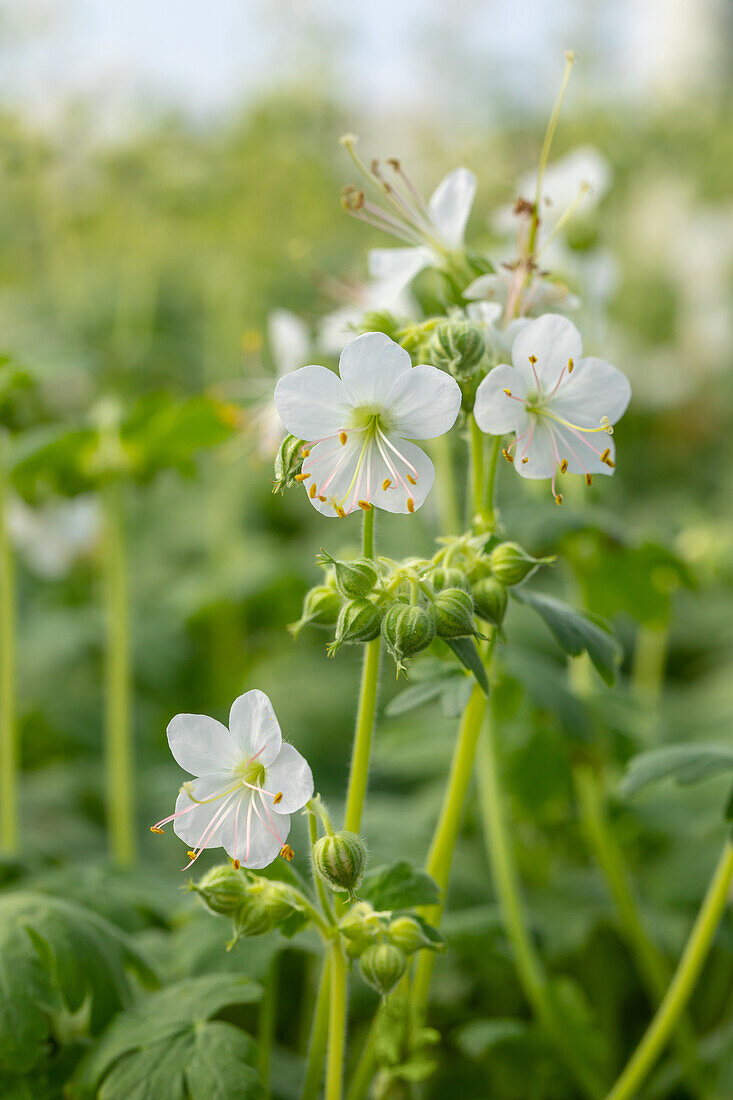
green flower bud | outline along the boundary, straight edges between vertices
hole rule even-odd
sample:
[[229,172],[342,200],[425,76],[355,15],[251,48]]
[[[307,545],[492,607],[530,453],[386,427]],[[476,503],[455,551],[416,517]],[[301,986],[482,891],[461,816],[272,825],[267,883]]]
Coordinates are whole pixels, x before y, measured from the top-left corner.
[[508,594],[505,586],[494,577],[484,577],[474,583],[471,590],[477,614],[486,621],[499,627],[503,621],[507,606]]
[[247,898],[244,905],[236,912],[234,919],[234,942],[242,936],[257,936],[267,933],[273,926],[271,916],[262,900],[257,898]]
[[323,584],[312,588],[306,595],[300,620],[287,626],[290,633],[296,638],[305,625],[311,624],[326,628],[330,628],[337,622],[341,605],[341,600],[335,589],[327,584]]
[[397,603],[388,609],[382,621],[382,633],[388,647],[398,666],[398,671],[404,669],[404,659],[412,657],[429,646],[435,637],[436,631],[435,617],[431,609],[422,606]]
[[379,636],[381,621],[381,611],[373,602],[364,597],[351,600],[342,607],[337,621],[335,639],[328,647],[328,652],[331,657],[342,644],[355,644],[368,642]]
[[395,988],[407,969],[407,960],[405,954],[397,947],[392,944],[383,943],[370,946],[360,957],[360,969],[364,980],[383,996],[387,996]]
[[304,441],[288,433],[282,441],[275,459],[274,470],[273,493],[283,493],[285,489],[289,488],[299,483],[298,478],[302,471]]
[[485,348],[484,339],[480,327],[468,321],[457,319],[449,319],[440,323],[435,329],[428,345],[428,358],[435,365],[447,371],[459,380],[467,380],[473,375],[483,356]]
[[301,906],[291,887],[287,883],[254,875],[250,879],[249,898],[252,904],[261,906],[267,915],[272,928],[292,916],[295,911],[301,911]]
[[437,594],[433,606],[437,633],[439,637],[452,638],[478,634],[474,620],[474,607],[473,600],[470,594],[459,588],[446,588]]
[[313,862],[318,875],[335,891],[346,891],[352,895],[361,882],[366,865],[367,857],[366,845],[358,835],[348,831],[341,831],[320,838],[313,847]]
[[398,330],[400,329],[402,322],[396,318],[393,314],[385,310],[379,311],[368,311],[363,316],[359,327],[360,333],[373,332],[380,332],[384,333],[392,339],[396,340]]
[[248,886],[245,874],[228,863],[210,869],[199,882],[190,884],[190,889],[196,892],[210,912],[220,915],[234,915],[246,901]]
[[432,942],[428,939],[418,921],[408,915],[403,915],[395,918],[388,925],[387,933],[390,943],[401,950],[406,956],[422,948],[435,946]]
[[490,567],[494,576],[505,585],[514,585],[519,583],[527,577],[543,559],[536,559],[529,555],[517,542],[504,542],[493,548],[489,557]]
[[331,562],[334,571],[336,587],[341,594],[348,599],[365,596],[372,592],[378,580],[378,573],[372,562],[368,559],[364,558],[351,561],[338,561],[323,551],[319,557],[320,562]]
[[370,946],[374,943],[376,937],[380,931],[380,922],[372,906],[366,902],[359,902],[351,906],[339,922],[339,930],[346,940],[346,951],[352,957],[358,957]]
[[470,586],[468,578],[463,570],[453,567],[438,567],[431,572],[430,579],[436,591],[441,591],[448,588],[459,588],[469,592]]

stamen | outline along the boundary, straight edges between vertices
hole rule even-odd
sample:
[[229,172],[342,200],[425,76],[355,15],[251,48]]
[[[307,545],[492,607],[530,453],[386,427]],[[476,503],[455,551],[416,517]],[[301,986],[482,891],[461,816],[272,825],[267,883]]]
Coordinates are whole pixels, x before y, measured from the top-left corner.
[[232,860],[232,865],[235,870],[240,870],[241,866],[241,862],[236,858]]
[[586,485],[591,486],[593,482],[593,475],[589,473],[586,473],[585,477]]
[[156,825],[150,825],[150,831],[155,834],[162,835],[164,834],[164,830]]
[[342,446],[346,444],[348,437],[346,432],[342,430],[339,434],[339,439],[342,445]]
[[526,456],[521,458],[521,464],[525,464],[528,463],[529,459]]
[[562,494],[556,494],[555,497],[555,503],[559,506],[563,504],[563,498]]
[[560,470],[562,474],[566,474],[569,465],[567,459],[563,459],[560,465]]
[[317,493],[317,488],[315,483],[312,483],[309,490],[309,496],[312,500],[316,497]]
[[509,463],[513,463],[514,458],[505,447],[502,451],[503,456]]
[[279,792],[274,796],[273,801],[273,805],[277,805],[281,802],[283,798],[283,792]]
[[308,472],[309,473],[300,473],[295,475],[295,481],[303,482],[309,478],[312,475]]
[[567,367],[569,375],[573,372],[574,366],[574,360],[571,358],[569,358]]
[[508,388],[504,388],[503,391],[507,396],[512,397],[512,394],[510,389]]
[[407,479],[410,484],[415,485],[417,484],[417,479],[413,477],[409,474],[407,474]]
[[407,508],[409,513],[412,514],[414,513],[415,509],[414,499],[410,496],[407,500]]
[[303,446],[301,449],[302,458],[306,458],[310,456],[311,448],[308,446]]
[[366,512],[370,511],[372,508],[372,504],[365,500],[358,500],[358,506]]
[[284,844],[280,852],[280,856],[286,860],[287,862],[291,862],[294,858],[295,854],[294,850],[288,844]]
[[385,478],[382,484],[382,488],[384,492],[385,491],[391,486],[391,479],[387,478]]

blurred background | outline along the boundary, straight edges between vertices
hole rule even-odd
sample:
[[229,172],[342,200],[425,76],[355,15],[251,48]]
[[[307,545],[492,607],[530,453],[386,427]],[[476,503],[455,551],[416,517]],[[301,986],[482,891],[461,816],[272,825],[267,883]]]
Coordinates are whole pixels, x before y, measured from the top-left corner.
[[[367,246],[392,243],[348,218],[339,207],[340,190],[354,175],[338,136],[355,130],[365,157],[398,155],[426,193],[457,163],[474,169],[480,185],[467,239],[476,247],[503,248],[494,212],[517,197],[520,177],[534,168],[568,46],[578,54],[551,158],[592,145],[604,160],[603,183],[571,225],[556,261],[559,272],[584,301],[579,321],[587,347],[630,375],[635,398],[617,433],[617,476],[556,510],[549,494],[522,494],[511,470],[503,468],[499,490],[506,529],[536,550],[561,552],[564,593],[614,619],[626,652],[621,691],[597,703],[605,716],[604,750],[617,770],[632,750],[663,740],[729,739],[733,714],[733,629],[730,407],[733,354],[733,8],[723,0],[526,1],[520,6],[473,0],[344,5],[332,0],[145,0],[8,0],[0,7],[0,347],[35,398],[24,405],[0,390],[0,406],[22,462],[8,502],[16,575],[21,834],[1,873],[10,887],[24,880],[99,907],[158,949],[172,912],[189,906],[177,893],[181,843],[149,835],[146,826],[170,810],[181,778],[167,751],[164,728],[174,713],[194,710],[225,719],[232,698],[254,685],[270,693],[285,733],[309,757],[321,792],[336,805],[344,787],[359,662],[350,650],[327,662],[323,634],[303,632],[296,646],[286,631],[318,573],[312,559],[322,544],[335,554],[358,542],[358,521],[337,526],[314,514],[303,493],[276,497],[261,413],[285,354],[274,333],[273,310],[286,309],[299,317],[300,361],[335,362],[319,319],[363,294]],[[208,426],[181,457],[174,442],[126,486],[121,507],[131,625],[137,872],[123,897],[106,884],[103,770],[105,573],[100,502],[91,479],[66,476],[63,452],[38,448],[39,430],[81,434],[115,408],[131,441],[158,409],[202,395],[218,404],[221,432]],[[592,873],[563,831],[575,811],[562,748],[567,711],[539,691],[518,710],[510,686],[551,680],[562,666],[552,642],[525,631],[528,654],[508,669],[506,766],[520,846],[548,951],[582,966],[595,936],[610,936]],[[651,877],[649,907],[675,945],[715,858],[720,811],[707,789],[676,795],[675,812],[654,797],[618,815],[633,865]],[[421,861],[451,753],[454,721],[429,713],[418,755],[412,716],[383,721],[365,827],[375,861],[399,854]],[[455,933],[463,954],[443,968],[437,994],[449,1023],[466,1018],[456,1004],[505,998],[510,1015],[519,998],[500,950],[487,962],[467,920]],[[485,912],[493,904],[476,821],[469,807],[466,842],[456,861],[454,907]],[[418,518],[392,517],[379,530],[388,553],[431,552],[435,519],[427,506]],[[460,1048],[481,1063],[484,1049]],[[396,690],[386,675],[385,704]]]

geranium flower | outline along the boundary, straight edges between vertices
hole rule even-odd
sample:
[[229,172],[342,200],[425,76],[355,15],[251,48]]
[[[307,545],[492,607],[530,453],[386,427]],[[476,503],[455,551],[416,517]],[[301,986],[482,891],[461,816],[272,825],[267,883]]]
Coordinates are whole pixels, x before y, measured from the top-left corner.
[[581,302],[563,282],[549,277],[549,272],[537,269],[523,261],[502,263],[497,271],[479,276],[462,292],[465,299],[481,303],[498,304],[510,323],[517,305],[519,316],[536,317],[549,310],[561,312],[576,310]]
[[[302,365],[308,357],[312,342],[308,327],[302,319],[288,310],[276,309],[269,314],[267,320],[267,338],[271,359],[278,378]],[[262,459],[271,460],[276,453],[285,431],[272,402],[272,375],[263,374],[249,382],[252,395],[252,433],[257,442],[258,453]]]
[[481,430],[496,435],[514,433],[515,439],[504,453],[523,478],[552,478],[552,491],[557,503],[562,503],[562,496],[556,489],[557,471],[584,474],[589,485],[595,473],[611,474],[616,464],[611,426],[623,415],[630,398],[630,384],[622,373],[604,360],[592,357],[583,358],[580,334],[568,319],[554,314],[548,314],[528,324],[517,335],[512,346],[512,365],[498,365],[480,384],[476,394],[474,414]]
[[430,439],[446,433],[453,425],[461,404],[461,390],[453,378],[429,364],[412,367],[409,353],[382,333],[366,333],[349,342],[340,356],[339,376],[321,365],[307,365],[278,381],[274,402],[287,431],[308,443],[300,477],[315,508],[325,515],[342,517],[359,508],[367,509],[373,505],[393,513],[413,513],[424,501],[434,481],[434,466],[426,454],[407,439]]
[[368,254],[369,273],[372,278],[389,287],[393,293],[405,286],[424,268],[442,266],[451,254],[463,249],[465,228],[472,207],[477,185],[476,175],[465,167],[459,167],[443,178],[427,202],[405,173],[399,160],[390,157],[386,162],[391,171],[389,180],[385,179],[379,162],[373,161],[369,169],[360,161],[353,148],[357,139],[352,135],[345,135],[342,140],[360,170],[381,195],[383,201],[381,206],[371,202],[363,191],[351,185],[344,190],[343,207],[355,217],[404,241],[409,247],[394,249],[372,249]]
[[190,846],[188,867],[196,860],[204,849],[222,847],[235,862],[250,868],[262,868],[269,864],[283,851],[290,828],[290,815],[304,807],[313,794],[314,787],[311,769],[300,753],[291,745],[283,742],[280,728],[268,697],[260,690],[251,690],[235,700],[231,708],[228,729],[217,721],[204,715],[178,714],[168,726],[167,735],[172,754],[181,767],[197,778],[182,785],[174,813],[150,827],[153,832],[162,832],[166,823],[173,822],[176,835]]

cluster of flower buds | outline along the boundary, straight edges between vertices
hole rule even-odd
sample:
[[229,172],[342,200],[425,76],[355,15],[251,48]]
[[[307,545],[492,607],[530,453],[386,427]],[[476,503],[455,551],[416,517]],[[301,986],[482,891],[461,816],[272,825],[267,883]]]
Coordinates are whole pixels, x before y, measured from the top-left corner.
[[451,374],[460,384],[468,382],[475,377],[484,356],[485,348],[484,336],[480,327],[468,320],[456,317],[441,320],[435,327],[426,349],[427,361]]
[[434,931],[412,914],[375,910],[368,902],[358,902],[351,907],[339,922],[339,930],[343,938],[347,955],[354,959],[358,959],[360,972],[365,981],[384,997],[390,994],[396,987],[406,970],[409,956],[422,949],[440,950],[443,944]]
[[213,867],[197,882],[191,882],[188,887],[198,895],[207,909],[213,914],[228,916],[233,920],[234,934],[230,947],[242,936],[256,936],[261,935],[281,925],[296,914],[304,911],[299,893],[285,882],[270,879],[236,867],[228,863]]

